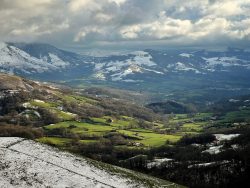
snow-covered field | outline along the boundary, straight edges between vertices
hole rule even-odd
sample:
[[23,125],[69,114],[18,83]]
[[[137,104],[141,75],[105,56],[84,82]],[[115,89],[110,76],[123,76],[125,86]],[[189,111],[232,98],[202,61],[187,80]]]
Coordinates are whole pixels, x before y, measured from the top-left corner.
[[6,138],[0,137],[0,187],[5,188],[14,187],[18,188],[35,187],[53,187],[57,188],[72,187],[102,188],[111,187],[147,187],[146,182],[150,182],[157,187],[176,187],[176,184],[171,183],[127,170],[112,166],[108,167],[100,163],[91,161],[87,159],[79,157],[69,153],[60,151],[54,148],[29,140],[18,138]]

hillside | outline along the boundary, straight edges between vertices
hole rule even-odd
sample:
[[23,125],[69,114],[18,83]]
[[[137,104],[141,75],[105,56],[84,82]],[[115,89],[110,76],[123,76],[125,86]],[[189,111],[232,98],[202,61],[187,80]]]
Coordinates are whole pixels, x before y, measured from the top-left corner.
[[15,137],[0,137],[0,158],[1,162],[0,180],[1,187],[15,187],[19,188],[36,187],[58,187],[62,188],[71,187],[97,187],[95,188],[103,187],[107,188],[111,187],[115,188],[141,187],[181,187],[179,185],[151,177],[120,168],[76,156],[69,153],[60,151],[56,149],[33,141]]
[[190,106],[174,101],[168,100],[170,101],[161,102],[157,102],[148,104],[145,106],[151,109],[155,112],[157,113],[168,114],[174,113],[177,114],[183,114],[192,113],[196,112],[196,109],[194,107]]
[[[75,90],[58,86],[46,84],[39,82],[30,81],[14,76],[4,74],[0,74],[6,83],[12,83],[13,78],[19,80],[14,84],[9,84],[12,88],[5,89],[1,90],[1,98],[0,121],[4,124],[11,124],[29,127],[30,126],[38,128],[42,127],[44,132],[49,138],[41,139],[42,142],[57,144],[61,143],[63,145],[76,139],[82,143],[91,143],[95,142],[100,143],[104,142],[109,147],[105,140],[111,141],[113,146],[127,146],[132,145],[151,146],[159,146],[164,144],[167,140],[171,142],[175,142],[182,136],[179,134],[166,134],[166,128],[161,121],[161,116],[153,112],[152,110],[120,98],[115,98],[99,95],[92,95],[88,92],[80,90]],[[21,85],[29,86],[17,89]]]

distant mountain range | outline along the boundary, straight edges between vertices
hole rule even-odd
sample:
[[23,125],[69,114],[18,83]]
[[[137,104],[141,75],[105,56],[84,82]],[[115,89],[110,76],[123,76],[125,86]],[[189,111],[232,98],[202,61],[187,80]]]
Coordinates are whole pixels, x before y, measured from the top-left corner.
[[114,85],[119,87],[131,89],[157,91],[161,92],[179,90],[203,88],[230,90],[239,90],[243,89],[248,90],[250,87],[250,52],[242,49],[230,48],[224,51],[188,50],[150,50],[136,51],[125,54],[100,57],[86,56],[62,50],[48,44],[43,44],[35,43],[31,44],[21,43],[0,43],[0,71],[42,80],[46,80],[63,81],[71,85],[79,86],[83,83],[95,83],[109,85]]
[[[71,69],[81,66],[84,73],[86,68],[91,68],[90,74],[96,79],[111,81],[134,82],[143,82],[144,80],[143,75],[150,75],[153,77],[164,77],[170,74],[182,74],[186,73],[202,75],[213,73],[228,72],[237,70],[250,71],[250,52],[239,49],[229,48],[225,51],[207,51],[203,50],[197,51],[182,51],[178,50],[160,51],[151,50],[137,51],[121,55],[114,55],[102,57],[97,57],[85,56],[62,50],[48,44],[43,44],[35,43],[31,44],[21,43],[0,43],[0,68],[1,72],[11,72],[25,75],[40,74],[44,74],[56,71],[57,72],[65,73]],[[133,78],[139,75],[143,77],[137,80]],[[70,76],[75,79],[75,74]]]

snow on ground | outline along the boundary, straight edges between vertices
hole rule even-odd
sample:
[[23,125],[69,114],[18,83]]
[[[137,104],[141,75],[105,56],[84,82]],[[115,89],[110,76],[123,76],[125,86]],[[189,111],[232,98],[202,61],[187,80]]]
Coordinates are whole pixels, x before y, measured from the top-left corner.
[[70,112],[61,111],[64,112],[65,114],[75,117],[73,116],[77,116],[78,115]]
[[3,148],[7,147],[12,144],[23,140],[23,138],[13,137],[0,137],[1,138],[0,141],[0,148]]
[[217,57],[207,58],[203,57],[203,58],[208,64],[207,68],[208,66],[208,68],[215,67],[217,65],[221,65],[225,67],[236,66],[240,66],[242,65],[237,62],[240,61],[245,61],[243,60],[238,59],[235,57]]
[[197,74],[201,72],[196,69],[191,67],[186,66],[184,63],[178,62],[177,62],[175,66],[175,70],[184,71],[193,71]]
[[11,69],[15,68],[19,69],[21,68],[25,70],[27,72],[35,70],[38,72],[41,72],[49,70],[49,68],[54,68],[53,66],[49,65],[46,66],[45,62],[44,62],[41,60],[31,56],[25,52],[15,47],[11,46],[9,48],[6,46],[0,50],[0,57],[1,55],[0,63],[1,67],[5,68],[6,69]]
[[111,75],[113,81],[117,81],[121,80],[128,75],[133,74],[136,72],[141,72],[141,71],[140,67],[131,65],[132,66],[130,66],[126,69],[122,71]]
[[224,134],[215,134],[213,135],[217,138],[215,139],[218,140],[220,142],[228,140],[232,140],[232,139],[237,137],[241,135],[239,134],[226,134],[228,135]]
[[65,68],[65,67],[69,65],[69,62],[66,62],[62,60],[57,56],[53,54],[49,53],[49,57],[51,58],[51,63],[56,66],[59,67]]
[[183,57],[190,58],[192,55],[193,57],[193,54],[183,53],[182,54],[178,54]]
[[6,149],[1,149],[0,152],[1,157],[4,157],[4,161],[1,162],[1,166],[5,167],[1,172],[1,176],[4,181],[1,181],[2,187],[59,187],[82,187],[83,184],[85,188],[86,187],[101,187],[99,186],[107,187],[111,187],[102,183],[94,182],[96,181],[83,176],[79,177],[79,175],[71,172],[58,166],[52,164],[47,162],[48,161],[41,160],[25,154]]
[[232,140],[232,139],[237,137],[241,135],[239,134],[214,134],[214,135],[216,138],[216,142],[213,142],[208,145],[209,146],[208,149],[207,149],[202,152],[207,152],[211,154],[217,154],[221,152],[224,145],[223,144],[224,141]]
[[0,42],[0,50],[1,50],[6,47],[6,44],[2,42]]
[[152,162],[148,163],[147,162],[147,166],[150,170],[150,168],[157,167],[161,166],[162,163],[171,161],[174,159],[165,158],[161,158],[163,159],[154,159]]
[[153,72],[157,74],[165,74],[162,72],[150,69],[148,69],[144,68],[144,70],[151,72]]
[[26,102],[21,105],[25,108],[31,108],[33,106],[28,102]]
[[92,76],[95,78],[101,80],[106,80],[106,77],[102,72],[98,72]]
[[142,65],[151,66],[155,66],[156,64],[156,63],[152,61],[152,56],[148,53],[143,51],[142,51],[135,52],[136,56],[134,57],[134,61],[135,61],[137,65]]
[[[0,137],[0,181],[1,187],[6,188],[12,187],[16,188],[39,187],[50,187],[61,188],[72,187],[81,188],[85,187],[90,188],[104,188],[117,187],[121,188],[138,187],[145,187],[144,182],[157,180],[157,187],[171,185],[176,188],[176,184],[164,181],[164,185],[159,183],[157,179],[151,177],[146,180],[144,179],[138,180],[135,178],[139,173],[134,174],[131,171],[112,166],[109,170],[97,163],[91,162],[84,158],[77,157],[69,153],[60,151],[54,148],[29,140],[18,138],[6,138]],[[115,167],[115,170],[110,170]]]
[[208,149],[203,151],[203,152],[201,153],[206,152],[210,154],[216,154],[220,153],[223,146],[224,145],[220,145],[218,146],[212,146],[208,148]]
[[142,80],[138,80],[126,79],[121,80],[124,82],[132,83],[139,82],[144,82]]
[[34,102],[42,103],[46,103],[44,101],[37,99],[35,99]]
[[[131,74],[138,73],[142,73],[142,70],[146,70],[154,72],[158,74],[164,74],[160,72],[151,69],[147,69],[144,67],[150,67],[158,65],[156,63],[152,61],[152,56],[147,52],[141,51],[138,51],[128,54],[133,56],[121,61],[115,60],[117,61],[100,62],[95,64],[95,68],[94,69],[97,73],[93,76],[99,79],[103,79],[101,78],[108,76],[106,75],[110,75],[112,81],[123,81],[123,79],[127,76]],[[100,74],[104,75],[102,77],[98,77],[99,73]]]
[[233,99],[229,99],[228,101],[234,103],[241,101],[239,100]]
[[189,167],[187,168],[199,167],[197,168],[202,167],[206,167],[218,164],[220,164],[218,165],[230,163],[230,161],[225,160],[223,161],[218,161],[206,163],[201,163],[187,166]]

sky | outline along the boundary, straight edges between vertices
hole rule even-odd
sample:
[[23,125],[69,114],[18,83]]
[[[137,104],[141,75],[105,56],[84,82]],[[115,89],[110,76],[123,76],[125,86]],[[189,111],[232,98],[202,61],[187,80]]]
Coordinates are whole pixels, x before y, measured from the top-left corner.
[[61,47],[73,49],[123,49],[159,47],[190,47],[203,46],[208,47],[229,46],[246,48],[250,46],[250,0],[0,0],[0,40],[7,42],[40,42],[49,43]]

